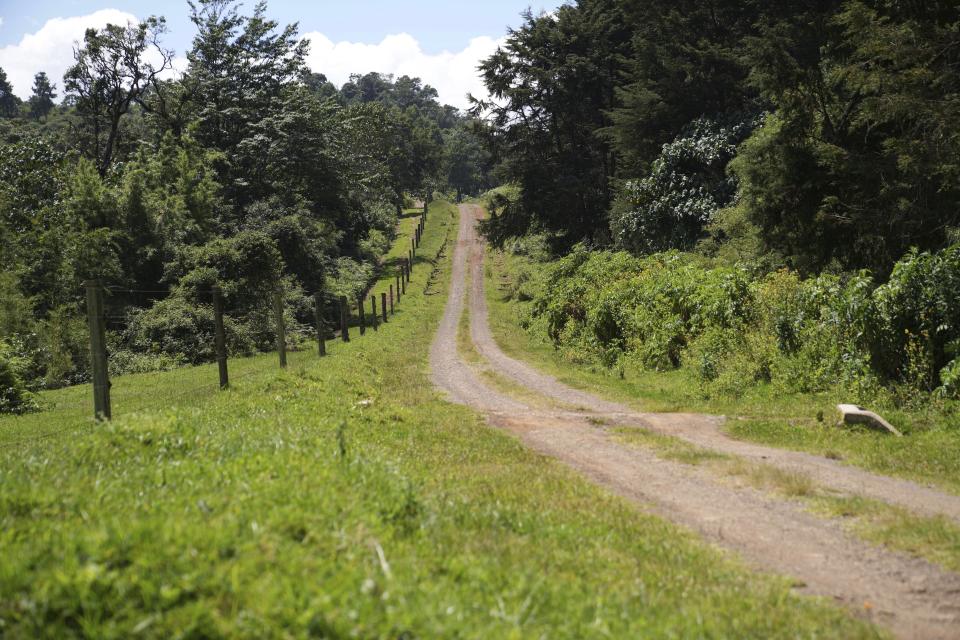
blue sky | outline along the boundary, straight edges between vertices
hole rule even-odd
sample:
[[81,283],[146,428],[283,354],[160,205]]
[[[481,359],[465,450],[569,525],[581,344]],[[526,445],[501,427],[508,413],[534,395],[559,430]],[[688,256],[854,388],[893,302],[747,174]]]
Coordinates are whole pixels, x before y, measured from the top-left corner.
[[[309,66],[341,83],[349,72],[373,71],[417,75],[437,87],[443,100],[463,107],[466,91],[477,93],[482,89],[473,72],[477,61],[490,54],[509,26],[519,25],[521,12],[529,7],[536,12],[555,9],[561,0],[485,0],[478,2],[357,0],[302,2],[275,0],[268,3],[268,16],[282,23],[299,22],[301,32],[314,42]],[[153,14],[166,16],[170,32],[165,41],[180,57],[189,46],[193,31],[186,0],[163,2],[139,0],[0,0],[0,62],[20,96],[27,96],[33,74],[43,69],[57,82],[71,59],[72,43],[82,36],[84,28]],[[254,1],[245,1],[243,7],[252,8]]]

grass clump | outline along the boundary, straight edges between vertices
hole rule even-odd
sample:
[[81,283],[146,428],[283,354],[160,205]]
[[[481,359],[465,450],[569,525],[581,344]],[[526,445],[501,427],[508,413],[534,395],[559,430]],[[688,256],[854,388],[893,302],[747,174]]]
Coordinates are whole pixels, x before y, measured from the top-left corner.
[[709,462],[730,460],[730,456],[699,447],[680,439],[633,427],[620,427],[612,430],[619,441],[629,444],[653,447],[661,457],[688,465],[698,465]]

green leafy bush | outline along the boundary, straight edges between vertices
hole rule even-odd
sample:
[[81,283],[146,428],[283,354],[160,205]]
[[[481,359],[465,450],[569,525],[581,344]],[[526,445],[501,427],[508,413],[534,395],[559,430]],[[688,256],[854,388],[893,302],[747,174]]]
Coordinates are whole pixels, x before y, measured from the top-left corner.
[[[124,342],[132,350],[139,354],[148,354],[156,358],[162,356],[177,362],[198,363],[212,361],[215,357],[213,308],[208,305],[198,305],[178,294],[156,303],[150,308],[133,314],[128,325]],[[228,316],[224,316],[224,325],[229,353],[243,355],[251,353],[254,349],[254,341],[248,328]]]
[[24,413],[38,409],[36,398],[29,392],[24,381],[24,374],[30,362],[18,355],[17,349],[6,340],[0,340],[0,413]]
[[635,258],[624,252],[590,252],[581,248],[560,261],[549,271],[542,296],[534,301],[533,314],[545,316],[547,332],[556,344],[575,343],[577,348],[591,354],[608,366],[612,366],[622,355],[638,360],[643,366],[657,370],[679,366],[682,352],[690,340],[712,326],[736,326],[745,321],[750,293],[746,274],[732,268],[708,269],[689,256],[677,253],[658,254],[644,258]]
[[960,300],[960,246],[956,245],[935,254],[911,252],[897,264],[889,281],[878,287],[867,272],[840,277],[826,274],[805,279],[785,269],[754,279],[743,269],[707,266],[691,255],[668,252],[637,259],[623,252],[588,251],[581,247],[551,265],[531,305],[529,327],[539,327],[570,360],[580,362],[595,361],[612,368],[627,360],[649,369],[689,368],[707,395],[738,396],[755,383],[770,383],[785,392],[820,392],[835,388],[864,401],[884,393],[884,387],[904,389],[903,399],[936,389],[942,395],[956,395],[960,376]]
[[43,372],[42,383],[47,389],[86,382],[90,380],[89,335],[86,318],[71,306],[60,306],[50,312],[49,317],[40,323],[38,331],[40,348],[39,364]]
[[736,180],[725,172],[726,164],[734,157],[737,147],[759,123],[761,119],[736,116],[729,122],[720,122],[702,118],[693,121],[671,142],[663,145],[660,155],[653,161],[651,173],[640,179],[626,181],[620,186],[611,211],[610,229],[617,246],[637,254],[673,249],[680,249],[692,247],[716,211],[731,202],[736,192]]

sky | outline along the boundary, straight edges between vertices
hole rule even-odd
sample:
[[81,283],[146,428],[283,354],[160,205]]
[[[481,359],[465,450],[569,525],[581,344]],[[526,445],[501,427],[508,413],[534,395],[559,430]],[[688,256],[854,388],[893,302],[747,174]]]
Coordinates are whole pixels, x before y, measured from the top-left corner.
[[[339,86],[353,73],[377,72],[416,76],[437,89],[442,102],[463,108],[467,105],[466,94],[486,95],[475,69],[479,61],[493,53],[510,26],[519,26],[521,12],[530,7],[535,13],[556,8],[562,0],[494,0],[466,1],[420,0],[413,2],[378,0],[353,0],[301,2],[290,0],[269,0],[267,15],[282,24],[298,22],[301,34],[313,43],[307,62],[312,70],[323,73]],[[82,38],[86,27],[102,28],[107,23],[124,23],[152,15],[166,16],[169,31],[163,42],[177,54],[176,66],[182,70],[194,31],[187,1],[103,0],[0,0],[0,63],[18,96],[28,98],[35,72],[45,71],[60,89],[64,72],[72,62],[73,44]],[[242,11],[251,12],[255,0],[244,0]]]

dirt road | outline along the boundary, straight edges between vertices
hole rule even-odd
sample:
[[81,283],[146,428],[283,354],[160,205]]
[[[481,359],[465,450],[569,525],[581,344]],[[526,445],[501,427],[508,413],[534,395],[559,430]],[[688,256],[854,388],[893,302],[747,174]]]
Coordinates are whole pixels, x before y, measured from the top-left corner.
[[[482,211],[476,205],[462,205],[449,300],[430,353],[433,382],[455,402],[465,404],[485,414],[490,424],[513,433],[532,448],[572,466],[593,481],[700,534],[704,538],[734,552],[756,568],[794,577],[805,592],[835,598],[857,613],[891,629],[899,638],[960,638],[960,577],[924,561],[867,544],[847,534],[838,521],[819,518],[806,511],[801,504],[749,487],[734,486],[706,469],[660,459],[650,450],[622,445],[599,423],[636,426],[681,438],[706,448],[804,473],[823,486],[896,504],[925,515],[941,514],[960,522],[960,498],[912,483],[855,469],[824,458],[731,440],[720,429],[720,418],[690,414],[644,414],[569,387],[504,354],[495,343],[488,326],[483,274],[484,246],[474,227]],[[505,393],[491,387],[457,351],[457,329],[465,304],[469,304],[471,341],[479,354],[497,373],[512,380],[518,393]]]

